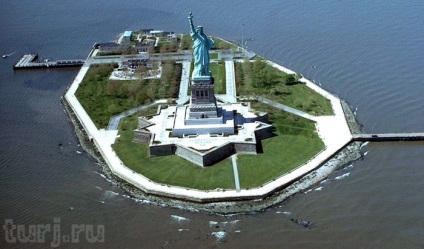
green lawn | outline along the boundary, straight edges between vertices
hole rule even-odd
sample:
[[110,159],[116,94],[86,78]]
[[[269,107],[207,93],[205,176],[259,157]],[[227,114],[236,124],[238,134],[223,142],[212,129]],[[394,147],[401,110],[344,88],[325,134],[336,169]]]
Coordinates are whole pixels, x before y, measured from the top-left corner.
[[237,46],[234,44],[228,42],[218,37],[209,37],[214,40],[214,47],[212,49],[220,50],[221,49],[233,49],[233,50],[237,49]]
[[238,155],[238,168],[241,188],[250,188],[259,186],[284,174],[308,161],[312,157],[325,148],[325,146],[315,130],[314,122],[308,120],[258,102],[252,102],[251,104],[254,109],[268,112],[270,120],[275,128],[275,132],[276,136],[262,141],[263,153],[256,155]]
[[214,85],[215,94],[225,94],[226,92],[226,79],[225,66],[224,62],[219,62],[215,63],[211,63],[210,66],[211,71],[214,78]]
[[230,159],[223,160],[219,163],[209,167],[202,168],[184,159],[174,155],[161,157],[150,158],[148,154],[148,145],[144,144],[138,144],[133,142],[133,131],[137,126],[137,117],[149,113],[155,113],[157,106],[128,117],[121,121],[120,129],[119,133],[121,136],[113,146],[117,154],[126,166],[156,182],[166,184],[205,190],[209,190],[217,188],[228,189],[235,189],[234,176]]
[[[267,111],[270,115],[277,136],[262,141],[264,153],[257,155],[238,155],[238,166],[241,188],[247,188],[257,187],[301,165],[325,147],[315,132],[314,123],[310,121],[253,101],[252,105],[256,110]],[[119,134],[121,135],[113,147],[116,152],[126,166],[156,182],[172,185],[208,190],[217,188],[230,189],[235,189],[234,176],[230,159],[226,159],[212,166],[203,168],[174,155],[170,156],[150,158],[148,154],[148,145],[133,143],[133,131],[137,126],[137,117],[143,115],[154,113],[157,107],[153,107],[128,117],[121,121]]]
[[109,80],[109,76],[117,64],[100,64],[92,65],[82,81],[75,94],[79,101],[95,124],[99,128],[103,128],[107,127],[109,120],[112,116],[130,109],[134,107],[149,103],[156,99],[165,98],[174,98],[178,96],[179,86],[181,75],[182,66],[172,62],[162,64],[162,75],[161,79],[143,80]]
[[[214,79],[214,88],[215,94],[225,94],[226,92],[226,79],[225,66],[224,62],[218,62],[214,63],[210,63],[210,68],[212,75]],[[191,89],[189,86],[188,91],[188,95],[191,95]],[[192,72],[194,69],[194,65],[192,62],[191,67]],[[190,78],[192,74],[193,73],[190,73]]]
[[255,85],[254,64],[255,62],[249,62],[247,61],[243,63],[235,63],[235,69],[237,94],[241,96],[254,95],[259,95],[308,113],[314,115],[333,115],[333,112],[330,101],[321,95],[312,90],[303,83],[297,82],[290,84],[286,84],[284,81],[285,73],[269,65],[265,66],[268,73],[263,76],[266,76],[272,74],[271,80],[272,78],[275,82],[266,87],[260,87]]
[[218,59],[218,53],[210,53],[210,58],[211,60],[215,60]]

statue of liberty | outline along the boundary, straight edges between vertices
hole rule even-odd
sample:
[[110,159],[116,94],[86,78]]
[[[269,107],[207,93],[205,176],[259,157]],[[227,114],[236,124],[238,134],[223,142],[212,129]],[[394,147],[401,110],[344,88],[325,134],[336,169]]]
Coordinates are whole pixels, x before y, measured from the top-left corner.
[[203,32],[203,26],[197,26],[195,30],[192,19],[193,17],[191,11],[188,17],[191,27],[190,34],[194,42],[193,46],[194,68],[193,72],[192,77],[201,76],[212,76],[210,70],[209,65],[210,59],[209,55],[209,51],[214,45],[214,41],[206,36]]

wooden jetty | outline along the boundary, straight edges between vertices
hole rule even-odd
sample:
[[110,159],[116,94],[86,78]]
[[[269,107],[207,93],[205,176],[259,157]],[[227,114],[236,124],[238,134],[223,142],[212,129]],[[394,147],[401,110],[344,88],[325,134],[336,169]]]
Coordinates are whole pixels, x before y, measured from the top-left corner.
[[48,68],[53,68],[74,67],[80,67],[84,64],[85,60],[81,59],[71,60],[57,60],[53,61],[49,60],[41,61],[37,61],[38,57],[38,54],[34,53],[30,54],[27,54],[23,55],[13,67],[14,70],[23,69],[27,69]]
[[365,141],[374,142],[395,141],[424,141],[424,133],[388,133],[386,134],[354,134],[353,137],[353,141]]

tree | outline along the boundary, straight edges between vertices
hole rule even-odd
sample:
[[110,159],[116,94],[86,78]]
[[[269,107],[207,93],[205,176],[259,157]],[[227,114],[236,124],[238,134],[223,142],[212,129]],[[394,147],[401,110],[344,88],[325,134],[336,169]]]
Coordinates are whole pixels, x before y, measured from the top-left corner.
[[252,69],[252,85],[256,88],[265,88],[269,91],[274,85],[278,83],[278,78],[274,68],[270,67],[264,60],[257,58],[253,64]]
[[286,85],[292,85],[296,83],[297,81],[297,80],[294,74],[286,74],[283,76],[283,80]]
[[111,80],[107,82],[106,87],[106,94],[110,96],[117,96],[120,90],[121,84],[117,81],[113,81]]

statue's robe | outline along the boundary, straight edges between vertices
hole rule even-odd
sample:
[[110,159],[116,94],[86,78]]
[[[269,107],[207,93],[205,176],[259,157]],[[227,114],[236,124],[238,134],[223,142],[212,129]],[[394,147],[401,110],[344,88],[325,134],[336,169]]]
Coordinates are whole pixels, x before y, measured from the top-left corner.
[[204,34],[199,34],[196,32],[191,31],[190,34],[194,42],[193,45],[194,67],[193,76],[210,76],[210,72],[209,63],[210,62],[209,51],[214,45],[214,41],[212,39],[208,39],[208,37]]

